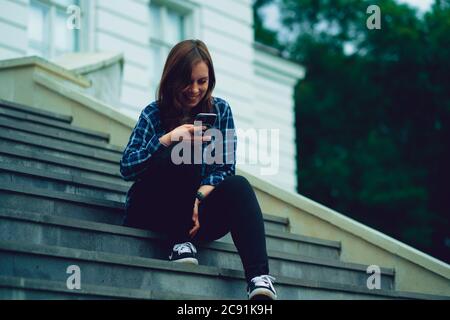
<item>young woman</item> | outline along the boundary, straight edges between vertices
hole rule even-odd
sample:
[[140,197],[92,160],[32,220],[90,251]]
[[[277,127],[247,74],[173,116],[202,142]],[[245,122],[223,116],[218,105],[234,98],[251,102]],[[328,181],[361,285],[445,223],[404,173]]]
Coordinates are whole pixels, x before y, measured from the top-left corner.
[[[125,180],[134,182],[127,195],[125,225],[159,232],[167,236],[171,251],[169,259],[176,262],[198,263],[196,256],[198,243],[217,240],[230,232],[243,264],[248,285],[247,291],[249,299],[264,298],[276,299],[276,292],[272,283],[275,279],[268,275],[269,270],[262,213],[253,189],[244,177],[235,175],[235,161],[236,139],[234,123],[230,106],[225,100],[211,96],[216,82],[212,60],[205,44],[198,40],[186,40],[175,45],[169,53],[162,75],[156,101],[151,103],[143,110],[135,127],[120,162],[120,172]],[[222,133],[223,141],[218,144],[212,137],[201,133],[205,127],[193,126],[195,115],[202,113],[214,113],[218,116],[213,127]],[[200,163],[194,161],[195,147],[200,148],[200,155],[211,143],[221,147],[224,161],[208,164],[200,156]],[[181,152],[192,151],[190,162],[178,164],[173,159],[181,154],[173,149],[180,144],[190,147]]]

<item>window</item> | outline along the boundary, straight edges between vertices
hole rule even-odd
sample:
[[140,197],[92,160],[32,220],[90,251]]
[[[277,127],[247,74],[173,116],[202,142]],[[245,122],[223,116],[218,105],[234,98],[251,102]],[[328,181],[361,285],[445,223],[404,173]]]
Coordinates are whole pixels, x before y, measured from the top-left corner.
[[69,15],[66,11],[69,5],[79,5],[79,0],[30,0],[30,6],[28,28],[28,54],[33,55],[37,55],[45,58],[50,59],[67,52],[74,52],[79,51],[80,42],[79,37],[79,30],[75,29],[71,30],[66,25]]
[[161,77],[165,61],[170,50],[175,44],[182,40],[187,38],[187,33],[192,34],[190,31],[190,13],[191,9],[182,7],[170,6],[170,2],[166,2],[162,4],[151,0],[150,7],[150,37],[151,59],[151,64],[150,68],[151,72],[151,92],[155,93]]

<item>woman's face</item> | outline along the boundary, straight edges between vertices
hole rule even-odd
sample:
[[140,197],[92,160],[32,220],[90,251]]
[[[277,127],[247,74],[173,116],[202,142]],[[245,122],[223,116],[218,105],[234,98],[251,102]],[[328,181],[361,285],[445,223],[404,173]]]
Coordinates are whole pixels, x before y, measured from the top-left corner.
[[191,77],[191,81],[189,85],[183,90],[182,95],[183,103],[186,107],[193,108],[201,101],[206,94],[208,88],[209,82],[209,72],[208,67],[205,62],[202,61],[193,66]]

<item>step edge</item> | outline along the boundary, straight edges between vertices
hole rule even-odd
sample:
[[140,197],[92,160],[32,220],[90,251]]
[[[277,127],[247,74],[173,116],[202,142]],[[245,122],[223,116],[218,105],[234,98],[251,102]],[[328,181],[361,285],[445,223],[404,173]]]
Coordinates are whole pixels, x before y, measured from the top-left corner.
[[38,291],[57,292],[73,294],[88,295],[102,297],[134,299],[167,300],[204,300],[208,299],[211,300],[211,298],[198,295],[183,294],[166,291],[162,293],[150,289],[146,290],[127,288],[122,287],[118,288],[110,286],[104,286],[89,284],[85,284],[79,289],[71,290],[64,286],[61,282],[49,280],[20,277],[0,276],[0,287]]
[[112,183],[79,176],[56,172],[46,171],[40,170],[35,168],[25,167],[0,162],[0,171],[12,173],[20,175],[24,175],[31,176],[39,178],[51,180],[63,183],[66,182],[81,186],[86,186],[97,189],[109,191],[117,193],[124,195],[128,192],[129,186],[121,185],[116,183]]
[[308,242],[323,246],[329,247],[340,251],[342,248],[341,242],[313,237],[305,236],[298,234],[293,233],[284,231],[278,231],[266,230],[266,234],[271,235],[269,236],[285,239],[287,238],[291,240],[303,242]]
[[17,110],[24,113],[29,114],[34,114],[41,117],[46,118],[50,118],[54,120],[69,124],[73,121],[73,117],[71,116],[60,114],[45,110],[26,105],[12,101],[0,98],[0,108],[4,107],[4,108]]
[[119,172],[116,172],[107,167],[103,166],[99,164],[88,164],[94,167],[98,167],[95,169],[87,168],[83,166],[82,161],[78,161],[71,159],[67,159],[53,155],[44,154],[40,154],[29,150],[23,150],[15,148],[6,148],[0,145],[0,153],[2,153],[10,156],[21,157],[25,159],[44,162],[52,164],[60,165],[66,167],[79,169],[104,175],[113,176],[117,178],[123,179]]
[[[0,113],[1,114],[7,117],[37,123],[44,125],[69,131],[76,132],[90,136],[95,137],[99,139],[106,140],[105,142],[110,140],[110,135],[106,133],[76,126],[68,123],[60,123],[55,120],[43,118],[36,115],[30,114],[24,114],[23,117],[17,115],[5,113]],[[13,110],[19,112],[19,111]]]
[[[98,149],[86,150],[81,149],[83,148],[89,148],[77,145],[75,149],[68,150],[66,146],[57,145],[66,142],[56,141],[50,145],[44,141],[32,140],[27,139],[21,136],[17,136],[7,133],[0,131],[0,138],[2,139],[9,140],[14,142],[52,150],[57,150],[55,151],[66,153],[93,159],[95,160],[107,162],[115,164],[119,164],[121,156],[117,155],[102,155],[98,153]],[[47,138],[41,137],[41,139],[50,139],[52,138]],[[101,152],[107,152],[106,150]]]
[[0,191],[7,191],[15,193],[32,195],[45,198],[63,200],[63,201],[80,203],[86,205],[91,205],[93,206],[107,208],[111,210],[124,210],[124,203],[112,200],[108,200],[83,196],[50,190],[28,187],[18,187],[9,185],[5,186],[0,184]]
[[[44,133],[43,131],[39,132],[38,128],[34,128],[28,127],[20,123],[13,123],[16,122],[21,122],[16,120],[8,120],[0,118],[0,126],[9,128],[13,130],[22,131],[27,133],[45,137],[50,138],[59,139],[63,141],[89,147],[93,147],[107,151],[119,153],[119,154],[123,153],[123,148],[119,146],[113,145],[106,142],[93,139],[86,138],[73,136],[74,137],[67,138],[63,136],[60,136],[54,133],[48,132]],[[40,124],[30,123],[35,126],[39,126]],[[57,128],[51,128],[56,129]]]
[[289,224],[289,218],[284,217],[280,217],[272,214],[266,214],[266,215],[271,222],[282,224],[288,226]]

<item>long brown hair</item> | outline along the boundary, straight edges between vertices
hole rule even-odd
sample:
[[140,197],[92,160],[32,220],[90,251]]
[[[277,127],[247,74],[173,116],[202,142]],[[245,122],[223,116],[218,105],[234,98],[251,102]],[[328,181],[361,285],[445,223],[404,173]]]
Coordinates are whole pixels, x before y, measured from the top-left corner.
[[[215,74],[211,57],[206,45],[201,40],[186,40],[179,43],[172,48],[167,58],[157,92],[157,99],[158,105],[161,111],[161,121],[164,129],[168,132],[180,125],[187,123],[193,123],[194,116],[201,112],[213,112],[212,93],[215,86]],[[181,97],[182,91],[190,84],[193,66],[202,61],[208,66],[209,74],[209,82],[207,91],[205,95],[198,105],[192,109],[187,109],[183,108]]]

